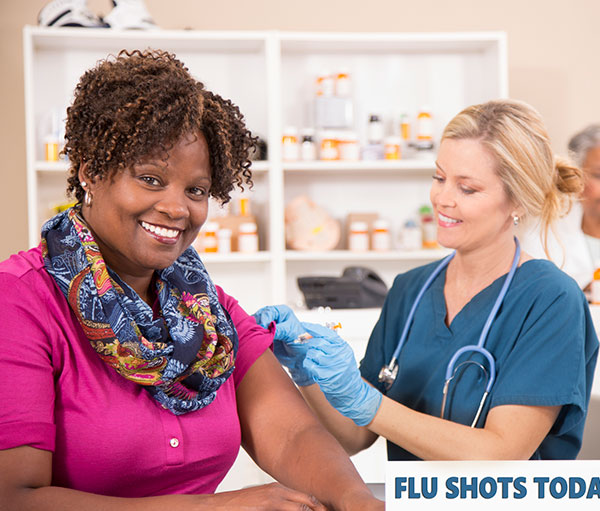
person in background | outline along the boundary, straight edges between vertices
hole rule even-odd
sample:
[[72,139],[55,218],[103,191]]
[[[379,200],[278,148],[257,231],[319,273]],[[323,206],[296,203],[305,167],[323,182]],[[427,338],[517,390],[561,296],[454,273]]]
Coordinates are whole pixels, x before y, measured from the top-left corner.
[[[196,252],[190,246],[207,216],[209,196],[226,203],[234,186],[252,185],[248,156],[254,142],[236,105],[205,89],[174,56],[163,51],[123,52],[98,64],[82,76],[68,111],[65,151],[71,163],[67,189],[77,198],[77,205],[49,220],[43,227],[41,246],[15,255],[0,264],[0,362],[5,382],[0,391],[0,498],[3,510],[45,509],[162,510],[309,509],[383,509],[360,478],[343,449],[313,415],[271,352],[272,333],[264,331],[232,298],[212,282]],[[240,444],[278,483],[213,494],[237,456]]]
[[564,271],[576,280],[581,288],[589,294],[591,281],[596,268],[600,267],[600,125],[592,124],[573,136],[568,145],[570,153],[576,164],[582,169],[584,177],[584,188],[579,198],[565,216],[558,221],[555,227],[548,237],[546,251],[539,241],[535,226],[525,229],[523,235],[524,247],[537,257],[548,257]]
[[276,323],[275,354],[289,369],[307,401],[350,454],[370,446],[379,435],[388,439],[388,456],[390,460],[533,459],[574,459],[580,448],[598,350],[598,343],[585,297],[575,282],[548,260],[535,259],[521,250],[515,234],[517,226],[526,217],[539,218],[544,232],[550,228],[572,195],[581,192],[581,171],[553,155],[544,125],[536,111],[524,102],[499,100],[468,107],[450,121],[442,135],[430,196],[437,219],[439,244],[455,251],[441,262],[426,265],[397,276],[371,335],[364,358],[358,369],[351,348],[334,332],[318,325],[299,322],[287,306],[263,307],[254,315],[263,327]]

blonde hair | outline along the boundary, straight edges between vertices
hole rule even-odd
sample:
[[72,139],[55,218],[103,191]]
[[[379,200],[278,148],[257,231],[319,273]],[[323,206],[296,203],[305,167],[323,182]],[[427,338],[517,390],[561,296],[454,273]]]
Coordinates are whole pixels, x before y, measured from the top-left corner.
[[547,255],[548,230],[553,228],[554,222],[561,216],[569,211],[573,195],[578,195],[583,189],[582,171],[568,160],[555,156],[552,151],[548,135],[538,112],[529,105],[520,101],[501,99],[467,107],[453,118],[446,127],[442,135],[442,139],[475,139],[480,141],[495,158],[497,165],[497,172],[511,201],[525,210],[525,216],[540,219],[542,242]]

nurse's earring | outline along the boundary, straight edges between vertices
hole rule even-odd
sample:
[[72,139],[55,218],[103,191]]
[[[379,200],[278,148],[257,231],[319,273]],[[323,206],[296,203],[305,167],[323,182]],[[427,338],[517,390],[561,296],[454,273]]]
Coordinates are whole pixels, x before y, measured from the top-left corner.
[[513,222],[514,226],[517,226],[519,224],[520,220],[519,216],[515,214],[514,216],[513,214]]

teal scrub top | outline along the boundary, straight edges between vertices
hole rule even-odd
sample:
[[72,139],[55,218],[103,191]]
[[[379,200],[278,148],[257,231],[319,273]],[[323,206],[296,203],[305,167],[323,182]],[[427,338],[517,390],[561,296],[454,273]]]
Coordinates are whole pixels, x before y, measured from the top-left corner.
[[[585,297],[576,282],[548,261],[535,259],[523,263],[518,269],[489,332],[485,346],[493,355],[496,365],[496,380],[476,427],[483,427],[489,410],[496,406],[511,404],[535,406],[563,406],[555,423],[531,459],[574,459],[580,448],[598,350],[598,341]],[[389,391],[378,380],[379,371],[392,357],[411,307],[424,282],[437,265],[438,261],[397,276],[387,296],[379,319],[371,335],[365,356],[360,365],[362,376],[389,397],[415,410],[440,417],[446,366],[456,350],[465,345],[476,344],[489,314],[504,282],[505,276],[499,278],[472,298],[455,317],[449,327],[445,324],[446,306],[443,291],[447,271],[442,271],[424,294],[415,314],[410,332],[398,359],[398,376]],[[487,376],[474,364],[465,364],[457,373],[450,386],[444,418],[471,426],[487,382]],[[417,459],[414,455],[388,440],[388,459],[393,460]],[[488,363],[481,355],[465,353],[456,364],[468,359],[476,361],[488,368]]]

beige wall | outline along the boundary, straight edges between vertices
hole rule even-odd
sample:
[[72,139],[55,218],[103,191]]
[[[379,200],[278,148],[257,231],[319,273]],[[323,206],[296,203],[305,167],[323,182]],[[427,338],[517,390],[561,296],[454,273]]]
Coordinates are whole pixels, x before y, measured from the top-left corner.
[[[510,96],[531,102],[545,117],[556,152],[564,152],[570,134],[591,122],[600,120],[600,95],[597,91],[600,78],[597,56],[600,40],[597,22],[600,17],[600,2],[596,0],[435,0],[408,2],[393,0],[305,0],[294,2],[278,0],[220,0],[211,2],[195,0],[146,0],[146,5],[157,23],[165,28],[224,29],[268,29],[326,31],[465,31],[504,30],[508,35],[509,90]],[[38,10],[47,3],[43,0],[0,0],[0,44],[3,69],[0,85],[0,99],[2,107],[0,118],[1,181],[0,188],[0,214],[2,229],[0,241],[0,261],[15,251],[27,248],[24,107],[23,103],[22,28],[24,24],[36,24]],[[108,13],[111,4],[109,0],[89,0],[88,5],[97,13]]]

